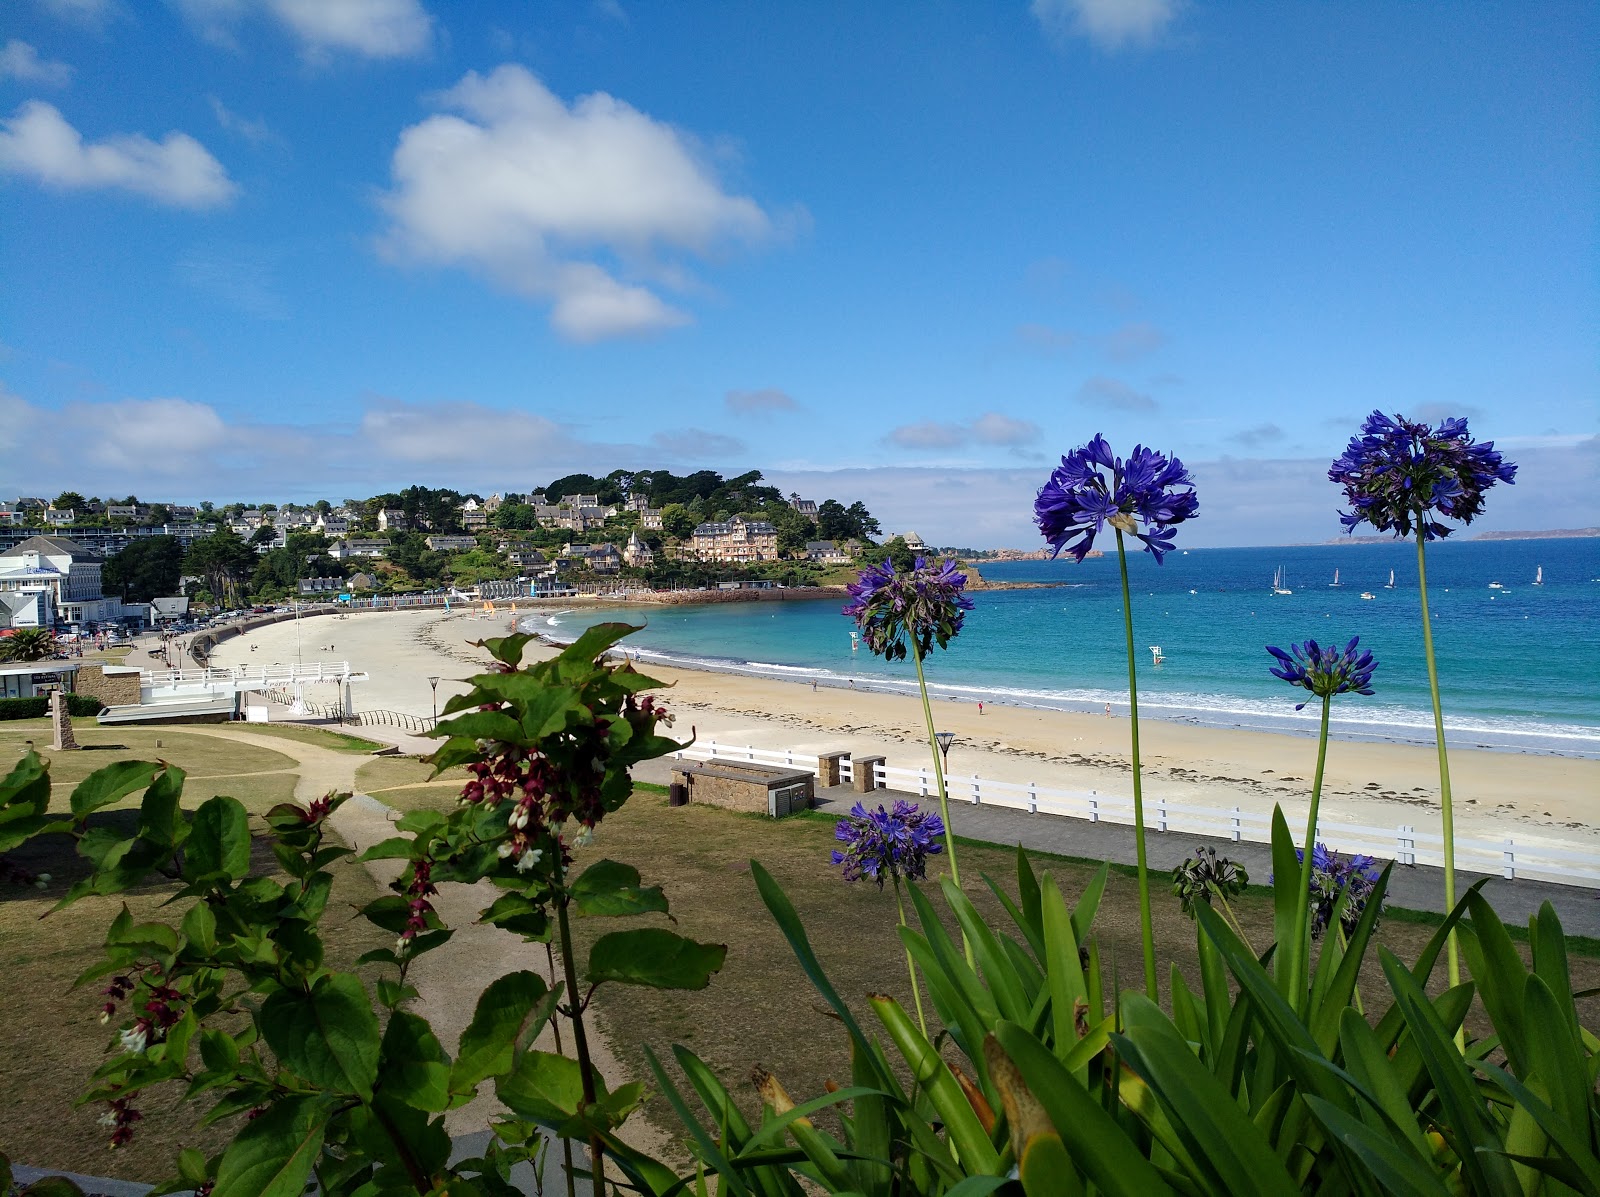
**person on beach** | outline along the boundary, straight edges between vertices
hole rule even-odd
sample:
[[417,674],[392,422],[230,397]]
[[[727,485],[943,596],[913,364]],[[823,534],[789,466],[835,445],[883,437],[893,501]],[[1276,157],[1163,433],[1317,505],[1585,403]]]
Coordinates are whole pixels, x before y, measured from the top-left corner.
[[1112,713],[1111,704],[1108,702],[1105,707],[1105,717],[1111,717]]
[[984,704],[980,700],[977,704],[978,712],[980,716],[983,714],[983,708]]

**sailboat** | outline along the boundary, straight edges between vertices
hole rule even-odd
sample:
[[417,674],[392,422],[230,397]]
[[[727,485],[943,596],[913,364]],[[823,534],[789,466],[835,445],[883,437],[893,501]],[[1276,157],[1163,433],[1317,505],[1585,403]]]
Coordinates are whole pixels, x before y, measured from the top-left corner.
[[1542,565],[1541,565],[1536,568],[1536,577],[1532,584],[1536,586],[1543,586]]
[[1342,583],[1339,578],[1339,571],[1336,567],[1332,583],[1329,583],[1330,588],[1338,588],[1342,587]]
[[1504,589],[1503,585],[1497,581],[1492,581],[1488,584],[1488,588],[1494,590],[1499,590]]
[[1285,586],[1284,572],[1281,566],[1275,573],[1272,588],[1272,593],[1276,595],[1291,595],[1293,592]]
[[1387,589],[1395,589],[1395,571],[1391,569],[1388,581],[1384,588]]
[[1360,596],[1362,600],[1371,600],[1375,599],[1375,595],[1371,592],[1367,591],[1363,591]]

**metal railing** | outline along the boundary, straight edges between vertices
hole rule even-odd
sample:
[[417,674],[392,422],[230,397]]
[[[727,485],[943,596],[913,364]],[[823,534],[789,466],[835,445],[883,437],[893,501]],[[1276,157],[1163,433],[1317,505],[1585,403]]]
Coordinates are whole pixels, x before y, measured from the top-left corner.
[[352,678],[353,672],[348,661],[334,662],[317,661],[309,663],[246,665],[218,667],[159,669],[145,669],[140,672],[141,686],[166,686],[241,682],[290,683],[343,682]]
[[[948,801],[1007,808],[1031,813],[1132,826],[1134,821],[1132,797],[1098,790],[1068,790],[982,778],[978,775],[946,774]],[[1513,838],[1493,839],[1457,836],[1454,843],[1457,868],[1474,872],[1600,887],[1600,853]],[[1266,812],[1191,804],[1157,796],[1145,798],[1145,821],[1148,832],[1186,834],[1259,843],[1271,843],[1271,816]],[[1443,866],[1443,833],[1406,824],[1388,827],[1322,821],[1317,839],[1341,853],[1361,853],[1407,865]],[[706,741],[674,754],[677,759],[742,761],[817,772],[817,755],[791,750],[771,750]],[[910,769],[874,764],[874,788],[892,788],[922,798],[936,797],[936,783],[931,768]],[[842,781],[853,783],[855,770],[849,757],[840,760]]]
[[321,703],[306,699],[293,691],[275,687],[266,689],[263,693],[269,701],[282,706],[293,707],[298,703],[305,713],[315,718],[344,725],[367,726],[390,726],[418,734],[425,732],[434,725],[433,717],[415,715],[405,712],[383,709],[346,713],[340,704]]

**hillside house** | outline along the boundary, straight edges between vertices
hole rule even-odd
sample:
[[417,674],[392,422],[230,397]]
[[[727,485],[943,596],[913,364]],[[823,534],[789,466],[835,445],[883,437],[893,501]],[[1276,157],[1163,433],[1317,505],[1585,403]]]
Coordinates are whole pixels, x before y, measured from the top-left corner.
[[747,521],[737,516],[727,522],[706,522],[694,527],[690,546],[697,560],[726,563],[743,563],[776,560],[778,556],[776,528],[770,522],[757,520]]
[[435,551],[444,552],[475,550],[479,545],[476,536],[462,535],[435,535],[425,537],[425,542],[428,548]]

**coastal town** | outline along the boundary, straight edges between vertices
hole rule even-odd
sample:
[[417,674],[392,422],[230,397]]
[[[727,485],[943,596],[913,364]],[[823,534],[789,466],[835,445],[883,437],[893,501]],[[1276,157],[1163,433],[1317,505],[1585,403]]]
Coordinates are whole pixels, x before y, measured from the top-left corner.
[[911,558],[930,550],[914,530],[886,536],[864,504],[780,494],[754,471],[729,479],[708,470],[682,478],[665,471],[617,472],[601,477],[571,475],[529,492],[475,494],[416,486],[362,500],[188,505],[59,493],[54,499],[24,496],[0,503],[0,631],[44,628],[70,639],[180,624],[214,611],[289,601],[352,603],[410,597],[481,601],[710,591],[803,590],[839,585],[863,564]]

